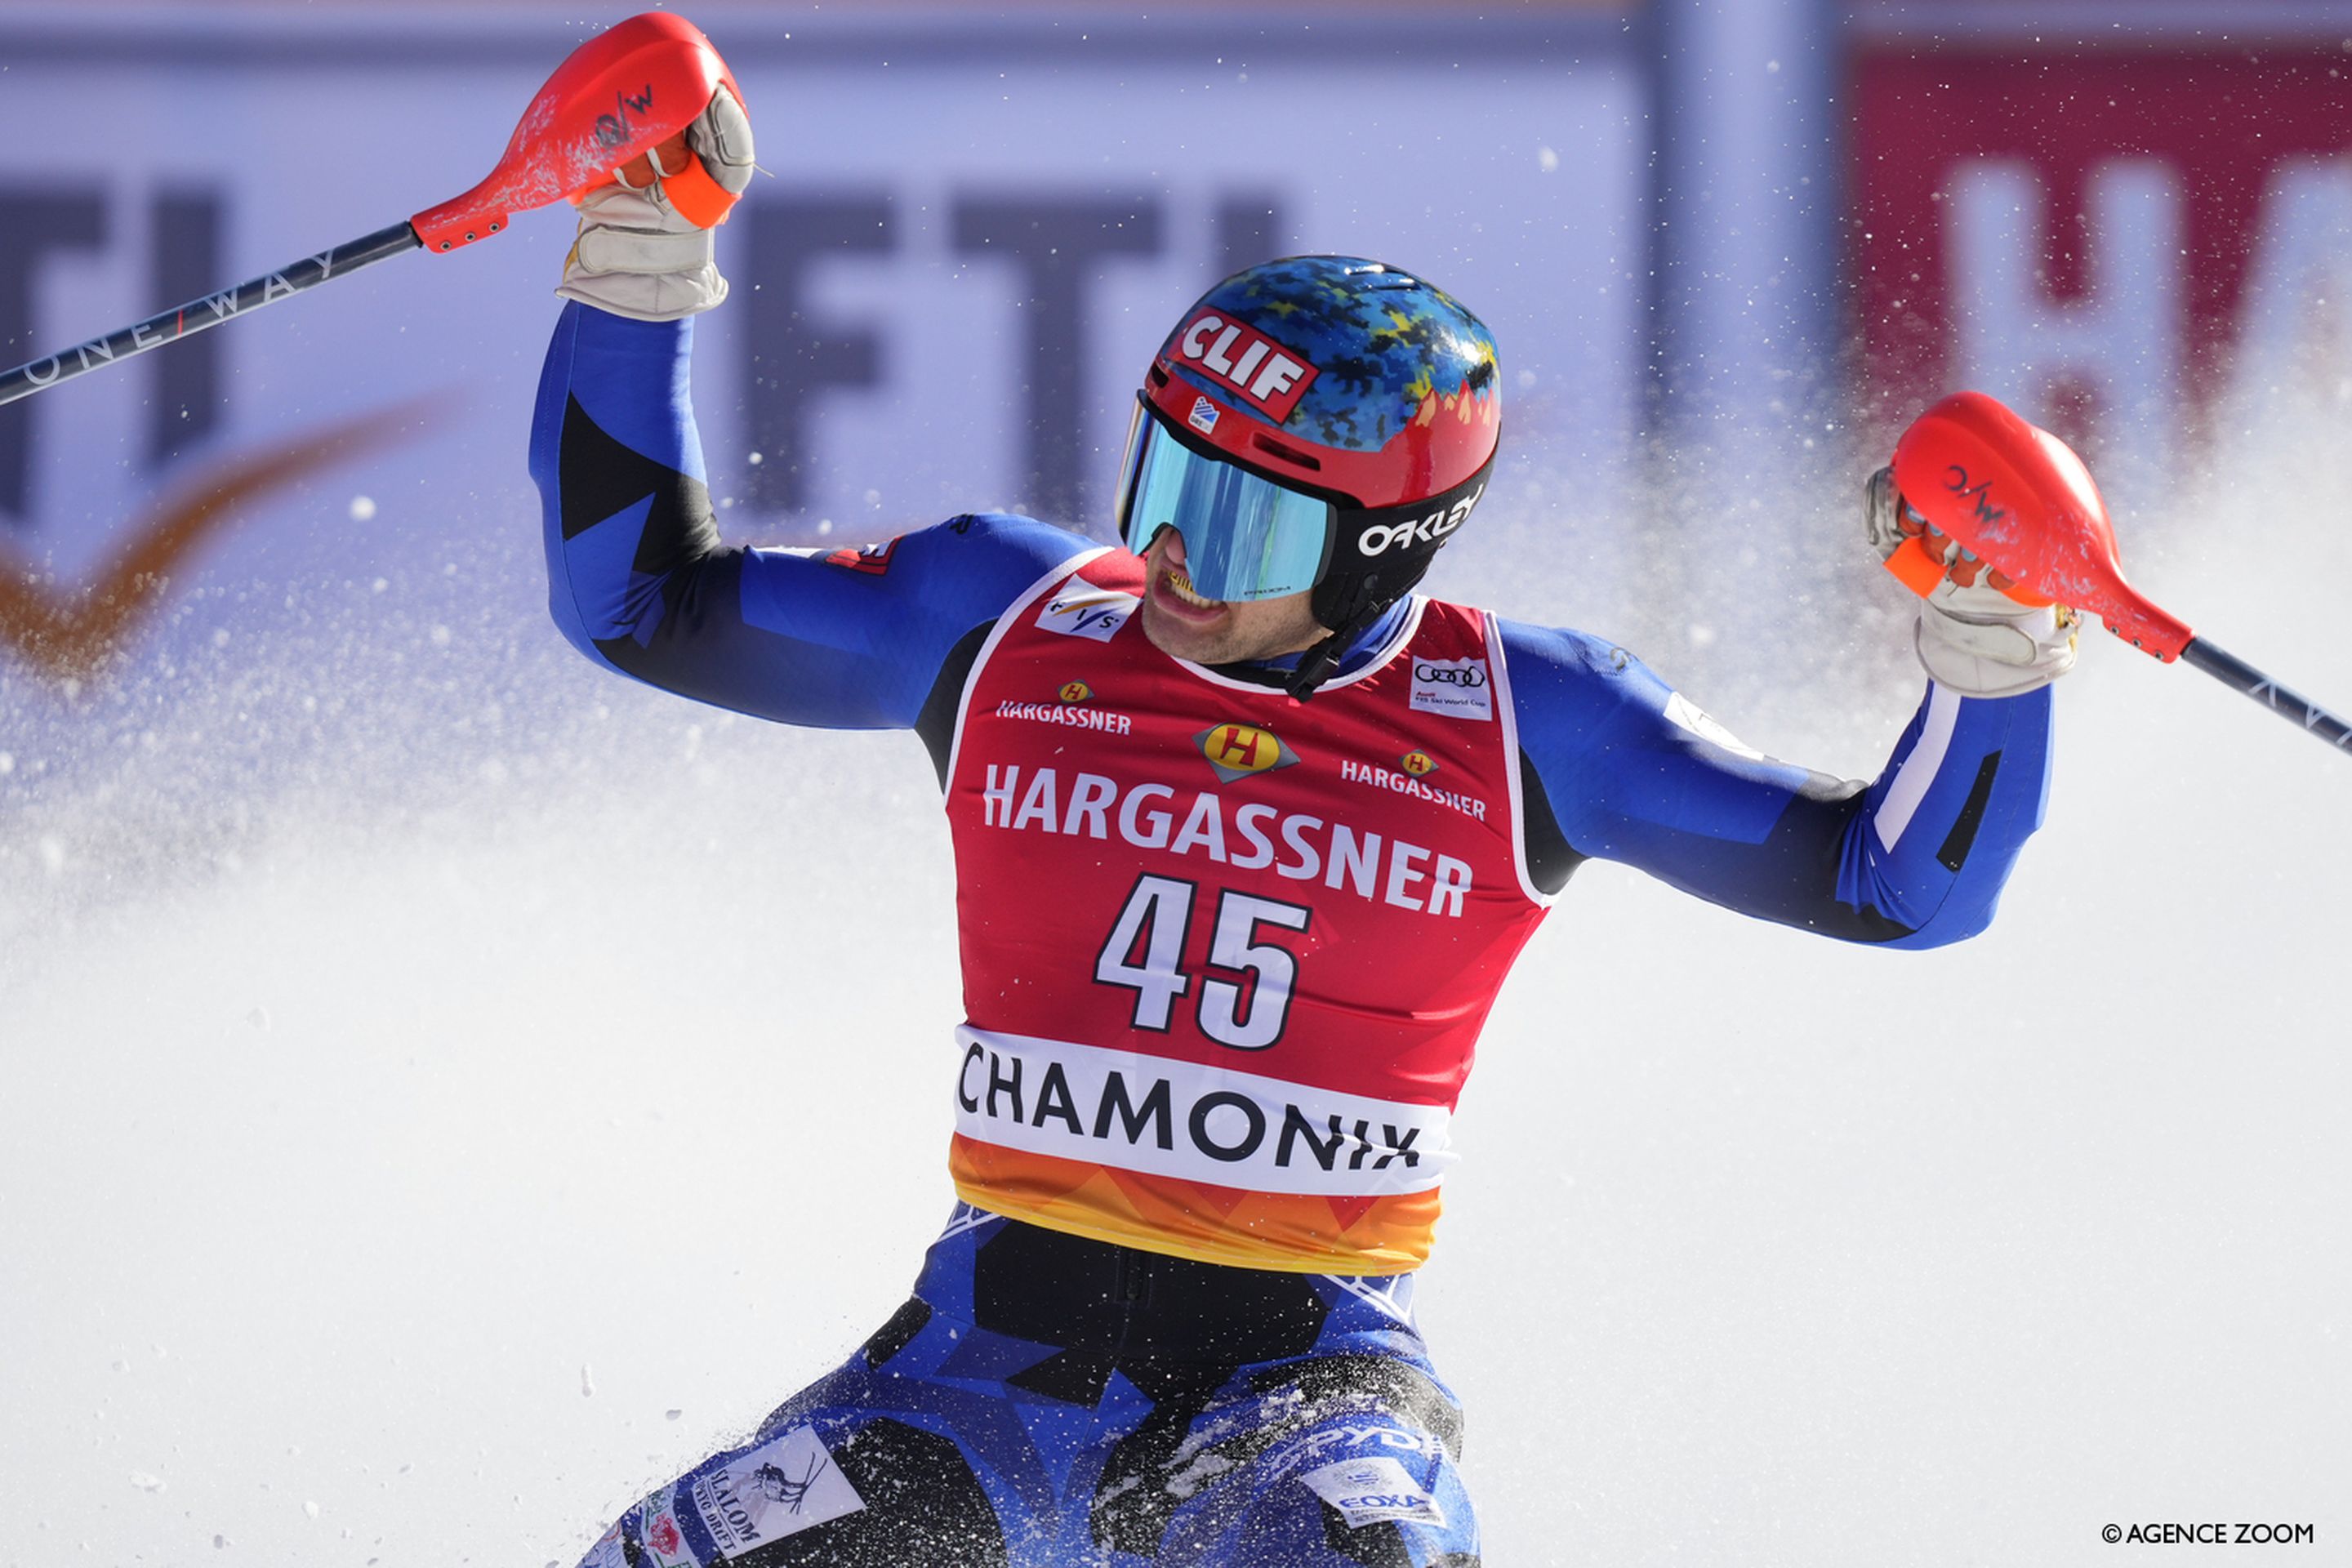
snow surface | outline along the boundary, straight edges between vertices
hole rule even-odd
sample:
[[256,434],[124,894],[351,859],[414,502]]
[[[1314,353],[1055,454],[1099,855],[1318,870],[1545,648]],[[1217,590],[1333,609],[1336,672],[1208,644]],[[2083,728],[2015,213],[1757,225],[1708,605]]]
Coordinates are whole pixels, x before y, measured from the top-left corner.
[[[69,700],[10,684],[0,789],[0,1563],[569,1563],[615,1510],[753,1423],[888,1316],[944,1214],[954,984],[950,870],[927,764],[910,737],[788,731],[696,709],[591,669],[538,619],[531,500],[520,491],[481,500],[485,562],[313,595],[299,625],[194,652]],[[2147,1519],[2314,1522],[2327,1562],[2350,1531],[2346,1007],[2352,764],[2189,670],[2162,668],[2094,630],[2065,688],[2052,815],[1986,938],[1928,955],[1861,951],[1739,920],[1601,863],[1583,868],[1503,998],[1455,1128],[1465,1155],[1421,1300],[1434,1352],[1470,1408],[1468,1469],[1496,1564],[2105,1563],[2103,1524]],[[1665,596],[1591,565],[1625,556],[1626,520],[1575,517],[1525,463],[1440,570],[1441,591],[1621,636],[1752,744],[1853,777],[1873,773],[1917,695],[1899,592],[1853,553],[1850,475],[1779,521],[1735,518],[1738,549],[1643,554],[1688,585]],[[2125,526],[2137,578],[2231,648],[2338,706],[2352,705],[2343,600],[2352,489],[2326,439],[2233,445],[2175,513]],[[1815,587],[1802,605],[1757,593],[1759,548]]]

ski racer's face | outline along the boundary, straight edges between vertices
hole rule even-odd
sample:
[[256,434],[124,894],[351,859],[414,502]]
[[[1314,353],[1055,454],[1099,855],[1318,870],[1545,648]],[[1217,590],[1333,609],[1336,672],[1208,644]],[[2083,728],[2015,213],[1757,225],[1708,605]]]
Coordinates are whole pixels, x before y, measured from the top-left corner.
[[1327,634],[1309,610],[1310,591],[1252,601],[1210,601],[1193,594],[1185,568],[1187,557],[1181,534],[1175,527],[1161,527],[1146,552],[1147,588],[1140,616],[1146,637],[1155,647],[1175,658],[1213,665],[1266,659],[1307,649]]

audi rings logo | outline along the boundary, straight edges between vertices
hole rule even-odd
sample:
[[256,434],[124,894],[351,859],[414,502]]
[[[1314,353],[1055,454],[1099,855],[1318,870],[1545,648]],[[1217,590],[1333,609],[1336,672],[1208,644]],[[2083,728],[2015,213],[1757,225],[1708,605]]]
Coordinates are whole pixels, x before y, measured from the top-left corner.
[[1441,509],[1421,518],[1369,526],[1360,532],[1358,542],[1360,552],[1367,556],[1381,555],[1392,548],[1409,548],[1424,544],[1433,547],[1461,526],[1483,494],[1484,486],[1449,509]]
[[1475,661],[1444,663],[1415,660],[1412,679],[1421,683],[1454,686],[1475,690],[1487,684],[1487,677],[1483,664]]
[[1412,711],[1440,714],[1454,719],[1490,721],[1494,719],[1494,689],[1486,660],[1480,658],[1433,659],[1417,657],[1412,661],[1409,707]]

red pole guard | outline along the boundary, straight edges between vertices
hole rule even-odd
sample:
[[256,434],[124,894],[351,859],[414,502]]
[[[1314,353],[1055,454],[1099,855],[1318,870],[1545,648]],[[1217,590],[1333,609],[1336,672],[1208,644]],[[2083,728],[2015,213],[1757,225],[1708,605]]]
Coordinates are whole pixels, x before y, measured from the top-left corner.
[[1901,497],[1937,529],[2008,576],[2053,600],[2097,614],[2111,631],[2166,663],[2178,658],[2193,635],[2189,627],[2134,590],[2123,577],[2109,515],[2088,470],[2071,448],[1985,394],[1961,391],[1938,402],[1912,425],[1898,443],[1893,466]]
[[603,182],[616,169],[681,132],[698,117],[720,85],[741,96],[727,66],[704,35],[681,16],[657,11],[631,17],[581,45],[557,68],[525,110],[497,165],[484,180],[459,196],[419,213],[409,221],[420,242],[430,252],[444,253],[501,231],[513,212],[544,206]]

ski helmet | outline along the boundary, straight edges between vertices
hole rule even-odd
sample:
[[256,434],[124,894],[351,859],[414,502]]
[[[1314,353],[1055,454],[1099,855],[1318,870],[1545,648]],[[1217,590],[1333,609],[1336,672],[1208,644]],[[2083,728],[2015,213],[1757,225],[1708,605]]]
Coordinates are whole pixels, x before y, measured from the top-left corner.
[[1160,350],[1141,388],[1118,492],[1118,522],[1127,547],[1141,554],[1163,525],[1181,530],[1195,590],[1214,600],[1258,600],[1311,589],[1314,617],[1334,634],[1322,668],[1365,626],[1412,589],[1484,492],[1497,447],[1500,398],[1495,343],[1485,324],[1448,294],[1415,276],[1363,258],[1311,255],[1272,261],[1238,272],[1213,288],[1188,311]]

